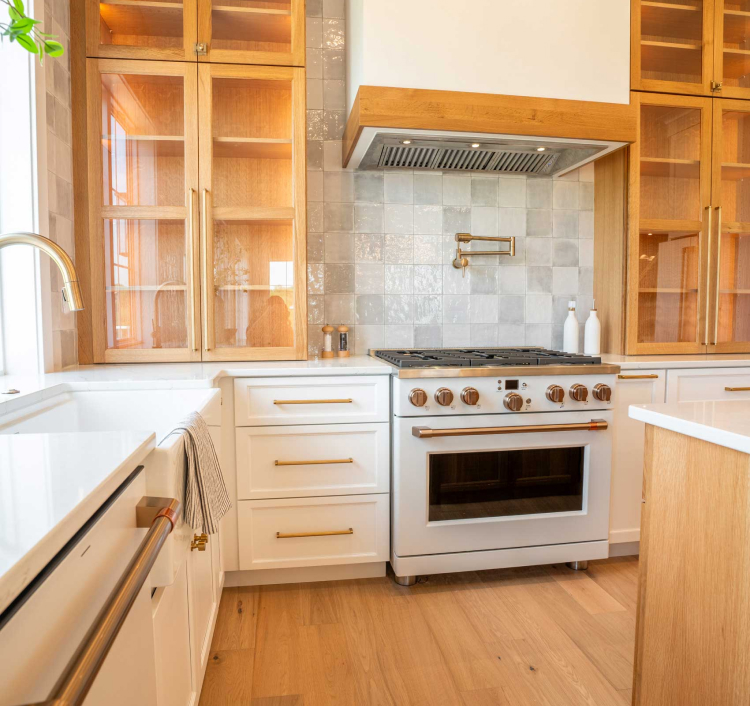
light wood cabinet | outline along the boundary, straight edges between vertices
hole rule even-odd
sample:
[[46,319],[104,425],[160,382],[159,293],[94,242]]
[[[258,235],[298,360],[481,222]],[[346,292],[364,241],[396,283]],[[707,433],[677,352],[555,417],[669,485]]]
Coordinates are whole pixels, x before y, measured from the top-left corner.
[[243,66],[107,59],[87,60],[88,175],[91,343],[94,362],[305,359],[306,355],[305,244],[305,88],[304,68]]
[[266,65],[305,66],[305,21],[304,0],[109,0],[105,2],[86,0],[86,53],[88,57],[196,61]]
[[750,1],[744,0],[633,0],[631,14],[631,87],[636,90],[740,98],[750,98]]

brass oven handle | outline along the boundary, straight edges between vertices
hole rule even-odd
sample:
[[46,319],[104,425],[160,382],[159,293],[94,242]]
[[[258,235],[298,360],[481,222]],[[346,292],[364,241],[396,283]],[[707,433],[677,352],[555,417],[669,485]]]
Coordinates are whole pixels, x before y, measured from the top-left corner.
[[354,533],[353,528],[349,528],[345,530],[336,530],[316,532],[296,533],[286,533],[276,532],[276,538],[279,539],[309,537],[334,536],[339,535],[350,535]]
[[284,461],[274,460],[274,466],[285,466],[308,465],[344,464],[348,464],[353,463],[353,458],[347,458],[345,459],[313,460],[299,461]]
[[603,420],[591,420],[590,422],[580,423],[568,423],[541,425],[465,428],[433,429],[426,427],[412,427],[412,435],[418,438],[434,438],[464,436],[496,435],[580,431],[599,431],[608,429],[608,423]]
[[705,323],[704,339],[701,345],[708,345],[709,339],[709,315],[708,313],[710,300],[711,258],[712,228],[711,222],[712,216],[712,206],[706,207],[707,215],[707,229],[708,233],[707,254],[706,286]]
[[195,287],[194,264],[194,202],[195,190],[189,187],[188,192],[188,254],[186,266],[189,270],[186,274],[189,282],[189,295],[188,309],[189,323],[191,334],[191,346],[193,351],[198,351],[197,333],[195,325]]
[[628,375],[626,374],[618,374],[617,377],[620,380],[629,380],[652,379],[658,379],[659,375],[657,374]]
[[324,399],[302,400],[273,400],[273,405],[298,404],[329,404],[352,403],[354,399],[349,398],[345,399]]
[[716,272],[715,295],[714,325],[713,342],[713,346],[718,343],[719,314],[721,271],[721,266],[722,216],[722,206],[717,207],[718,214],[716,227],[717,233],[717,243]]
[[732,392],[746,391],[750,391],[750,387],[724,387],[725,391]]
[[207,209],[208,191],[205,187],[202,191],[201,237],[202,242],[201,273],[202,307],[203,307],[203,335],[204,339],[203,344],[206,351],[211,349],[209,335],[208,286],[207,276],[208,266],[207,260],[208,254],[208,220]]

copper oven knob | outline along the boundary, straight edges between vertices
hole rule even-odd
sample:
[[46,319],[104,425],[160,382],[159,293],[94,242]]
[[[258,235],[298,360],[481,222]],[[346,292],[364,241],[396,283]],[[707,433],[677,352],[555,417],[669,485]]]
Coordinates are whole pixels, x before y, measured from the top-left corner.
[[479,393],[475,388],[471,387],[467,387],[462,390],[460,397],[463,403],[469,405],[476,405],[479,400]]
[[563,402],[565,394],[564,389],[559,385],[552,384],[548,387],[546,392],[546,396],[548,400],[556,404],[559,404]]
[[414,388],[416,389],[411,390],[408,397],[409,400],[412,405],[418,407],[422,407],[426,404],[427,400],[427,394],[424,390],[419,388]]
[[579,402],[583,402],[587,401],[588,395],[588,390],[585,385],[579,384],[575,384],[570,387],[569,394],[572,399]]
[[611,400],[611,396],[612,392],[610,386],[602,383],[598,383],[593,387],[592,392],[594,398],[599,401],[608,402]]
[[453,394],[451,390],[444,387],[440,387],[435,393],[435,401],[442,406],[450,406],[453,401]]
[[515,392],[509,392],[504,398],[503,403],[506,408],[510,411],[515,412],[519,412],[523,407],[523,397],[519,394]]

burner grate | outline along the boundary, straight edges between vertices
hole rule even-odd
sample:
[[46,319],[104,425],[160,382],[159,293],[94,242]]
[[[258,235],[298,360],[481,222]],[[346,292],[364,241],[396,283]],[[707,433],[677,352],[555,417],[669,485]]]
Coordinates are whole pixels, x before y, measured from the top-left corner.
[[600,357],[569,354],[564,352],[531,347],[527,348],[477,348],[455,349],[435,349],[423,350],[415,349],[393,350],[373,350],[374,356],[399,368],[455,367],[492,367],[515,366],[570,365],[597,365],[601,363]]

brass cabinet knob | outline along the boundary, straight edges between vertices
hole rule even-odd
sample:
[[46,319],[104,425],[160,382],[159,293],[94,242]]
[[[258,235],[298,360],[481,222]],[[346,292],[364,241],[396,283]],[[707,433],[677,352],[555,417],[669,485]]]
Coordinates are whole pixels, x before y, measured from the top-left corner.
[[424,390],[419,388],[416,388],[411,390],[408,397],[409,401],[412,405],[417,407],[421,407],[425,405],[427,401],[427,394]]
[[191,551],[196,550],[201,551],[205,551],[208,541],[208,535],[204,534],[198,535],[194,535],[194,538],[190,545]]
[[452,403],[454,398],[451,390],[444,387],[440,387],[435,393],[435,400],[439,405],[444,406],[450,406]]
[[519,394],[515,392],[511,392],[506,394],[503,401],[504,406],[510,411],[515,412],[520,411],[523,407],[523,397]]
[[608,385],[601,383],[594,385],[592,392],[593,396],[597,401],[609,402],[611,399],[612,390]]
[[572,399],[579,402],[583,402],[587,401],[588,395],[588,390],[585,385],[579,384],[575,384],[570,387],[569,394]]
[[548,387],[546,392],[546,396],[548,400],[556,404],[561,404],[564,400],[565,393],[563,388],[559,385],[553,384]]
[[479,400],[479,393],[474,387],[468,387],[463,389],[460,396],[463,403],[469,405],[476,405]]

